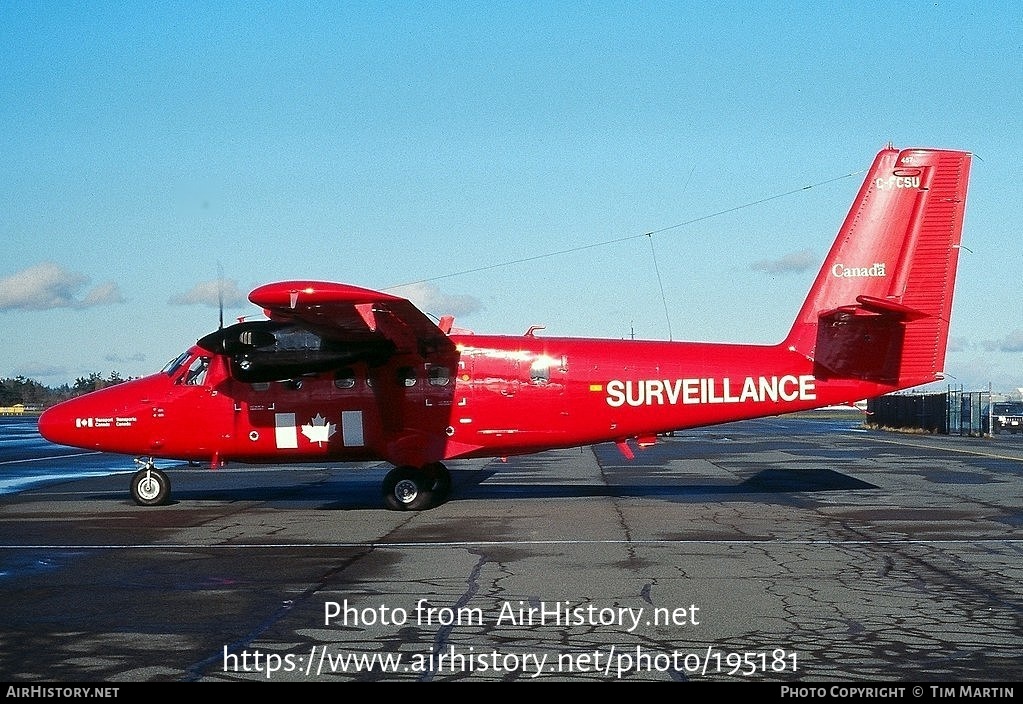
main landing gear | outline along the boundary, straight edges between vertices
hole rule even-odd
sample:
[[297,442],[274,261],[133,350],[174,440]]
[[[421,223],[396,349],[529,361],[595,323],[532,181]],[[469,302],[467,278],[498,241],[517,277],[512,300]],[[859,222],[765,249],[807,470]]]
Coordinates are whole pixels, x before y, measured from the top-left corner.
[[450,473],[444,465],[438,462],[429,464],[419,469],[408,466],[396,467],[387,473],[382,484],[383,499],[390,510],[406,510],[417,511],[431,508],[443,502],[449,494],[452,482]]
[[135,463],[141,468],[131,477],[131,494],[136,503],[143,506],[153,506],[165,504],[169,499],[171,487],[169,479],[165,473],[156,468],[152,458],[147,459],[135,458]]

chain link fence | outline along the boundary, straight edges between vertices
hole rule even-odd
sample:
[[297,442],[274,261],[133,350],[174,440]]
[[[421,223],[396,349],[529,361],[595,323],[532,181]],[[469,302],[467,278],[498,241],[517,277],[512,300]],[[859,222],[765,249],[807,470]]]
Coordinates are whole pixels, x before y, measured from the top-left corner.
[[917,430],[921,432],[970,436],[983,436],[992,434],[992,418],[991,414],[992,396],[991,391],[968,391],[951,387],[945,392],[918,394],[895,394],[869,399],[867,405],[867,423],[874,427],[904,430]]

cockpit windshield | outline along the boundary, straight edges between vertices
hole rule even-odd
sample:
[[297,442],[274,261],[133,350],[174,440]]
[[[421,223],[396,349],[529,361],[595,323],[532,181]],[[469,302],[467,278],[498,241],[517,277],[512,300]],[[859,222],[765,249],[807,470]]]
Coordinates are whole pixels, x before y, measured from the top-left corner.
[[189,359],[189,352],[184,352],[174,359],[167,363],[161,372],[169,376],[173,376],[178,369]]

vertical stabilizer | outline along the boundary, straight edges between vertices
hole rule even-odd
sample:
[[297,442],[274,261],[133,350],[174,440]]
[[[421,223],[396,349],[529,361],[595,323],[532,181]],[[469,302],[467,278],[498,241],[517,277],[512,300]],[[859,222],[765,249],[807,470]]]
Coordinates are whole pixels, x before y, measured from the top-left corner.
[[942,150],[885,148],[877,155],[784,345],[813,360],[816,378],[851,378],[875,381],[903,388],[940,379],[944,362],[971,158],[968,152]]

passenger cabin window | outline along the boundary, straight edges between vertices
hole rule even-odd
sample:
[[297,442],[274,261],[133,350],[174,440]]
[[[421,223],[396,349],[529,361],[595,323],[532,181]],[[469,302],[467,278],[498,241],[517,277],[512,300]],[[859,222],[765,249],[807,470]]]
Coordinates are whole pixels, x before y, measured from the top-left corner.
[[534,361],[530,368],[530,382],[537,384],[544,384],[550,381],[550,364],[551,360],[545,356],[541,356]]
[[334,386],[339,389],[350,389],[355,387],[356,379],[354,370],[348,368],[344,368],[339,370],[335,373]]
[[533,362],[530,367],[530,381],[535,384],[547,384],[550,380],[552,366],[562,373],[567,372],[567,357],[561,356],[559,360],[546,355],[539,355]]
[[398,382],[406,387],[411,387],[415,386],[417,380],[414,368],[410,367],[401,367],[398,371]]
[[433,386],[446,386],[450,381],[450,371],[447,367],[439,366],[431,366],[428,371],[428,376],[429,384]]

